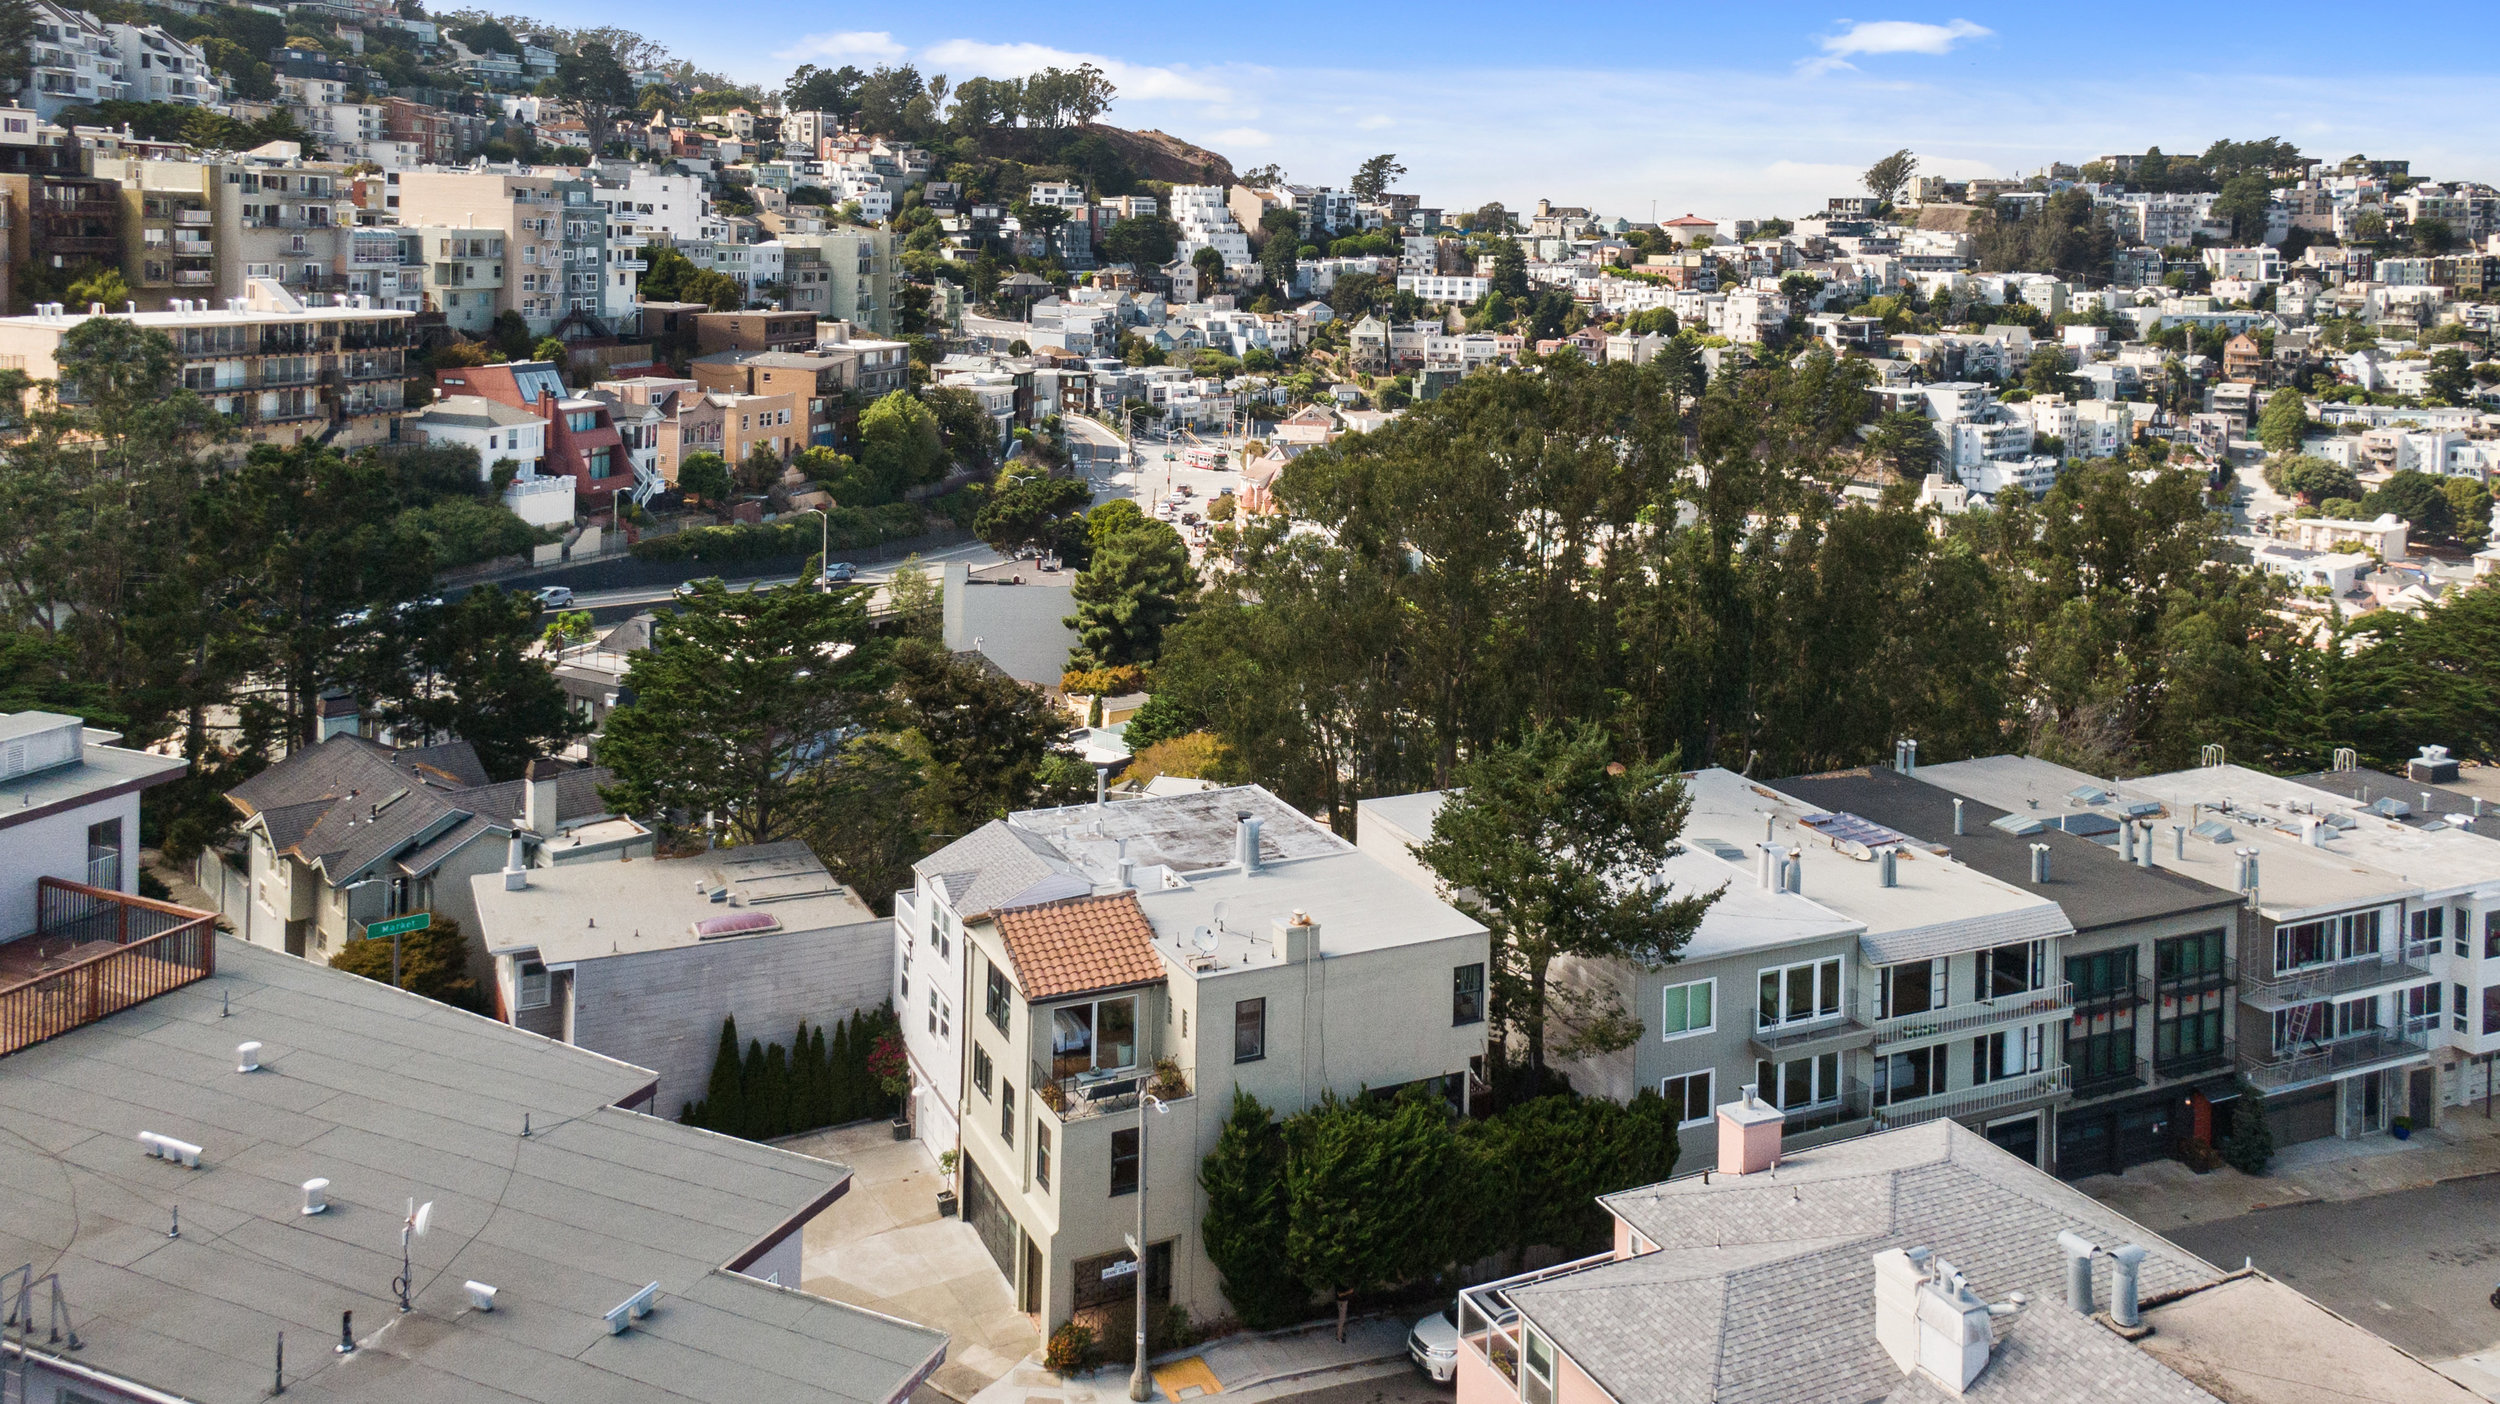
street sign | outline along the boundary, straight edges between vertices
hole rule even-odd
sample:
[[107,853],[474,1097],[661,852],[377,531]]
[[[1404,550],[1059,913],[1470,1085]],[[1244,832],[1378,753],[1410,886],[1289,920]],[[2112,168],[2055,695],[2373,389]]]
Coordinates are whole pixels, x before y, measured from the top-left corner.
[[432,921],[431,912],[419,912],[403,916],[372,922],[365,927],[366,939],[384,939],[429,929]]
[[1101,1279],[1106,1281],[1133,1275],[1137,1272],[1137,1262],[1132,1259],[1113,1263],[1101,1269]]

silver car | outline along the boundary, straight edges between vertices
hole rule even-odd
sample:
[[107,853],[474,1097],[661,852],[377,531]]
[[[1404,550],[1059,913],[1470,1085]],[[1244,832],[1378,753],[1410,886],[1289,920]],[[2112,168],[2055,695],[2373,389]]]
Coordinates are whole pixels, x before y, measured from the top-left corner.
[[1442,1310],[1419,1321],[1411,1329],[1407,1344],[1410,1356],[1435,1383],[1451,1383],[1455,1378],[1460,1337],[1454,1302]]

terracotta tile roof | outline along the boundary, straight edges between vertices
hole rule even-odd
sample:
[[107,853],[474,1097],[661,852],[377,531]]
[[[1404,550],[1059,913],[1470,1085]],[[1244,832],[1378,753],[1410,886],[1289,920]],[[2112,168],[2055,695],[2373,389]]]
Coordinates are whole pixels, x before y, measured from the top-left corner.
[[1124,891],[998,911],[996,919],[1027,1000],[1038,1001],[1093,990],[1114,988],[1162,980],[1166,970],[1151,944],[1153,933],[1132,891]]

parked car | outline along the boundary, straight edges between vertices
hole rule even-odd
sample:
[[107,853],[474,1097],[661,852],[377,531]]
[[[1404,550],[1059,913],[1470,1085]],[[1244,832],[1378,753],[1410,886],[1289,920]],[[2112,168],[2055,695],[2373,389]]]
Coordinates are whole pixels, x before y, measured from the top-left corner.
[[857,572],[856,565],[848,562],[831,562],[824,567],[822,578],[826,583],[848,583],[855,579]]
[[722,584],[718,576],[685,581],[674,587],[672,593],[675,598],[681,600],[692,598],[706,585],[718,585]]
[[1408,1340],[1408,1353],[1417,1365],[1436,1383],[1454,1382],[1460,1341],[1456,1303],[1454,1301],[1439,1312],[1421,1319],[1412,1327]]
[[534,594],[539,607],[550,609],[561,609],[569,607],[574,603],[575,593],[571,587],[560,585],[550,585],[539,588]]

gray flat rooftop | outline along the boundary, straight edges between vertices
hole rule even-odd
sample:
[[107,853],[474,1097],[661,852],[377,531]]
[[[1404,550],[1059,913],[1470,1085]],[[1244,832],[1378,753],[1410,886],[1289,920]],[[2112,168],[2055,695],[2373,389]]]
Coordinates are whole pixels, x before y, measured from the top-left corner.
[[[287,1334],[287,1397],[317,1401],[690,1401],[885,1404],[905,1393],[943,1356],[942,1334],[725,1270],[832,1200],[849,1179],[843,1167],[615,1108],[650,1082],[651,1073],[302,960],[219,937],[216,975],[0,1060],[0,1257],[57,1269],[84,1346],[76,1363],[208,1404],[257,1404],[269,1395],[278,1332]],[[400,1316],[390,1291],[409,1200],[433,1202],[431,1231],[413,1242],[415,1312]],[[655,1281],[658,1308],[624,1335],[610,1336],[601,1315]],[[201,1146],[198,1169],[146,1156],[133,1138],[148,1130]],[[328,1177],[330,1213],[302,1216],[300,1182]],[[473,1278],[499,1289],[491,1315],[468,1309],[462,1283]],[[358,1353],[335,1356],[342,1311],[353,1311]],[[238,1073],[235,1046],[259,1040],[262,1071]]]
[[[1991,876],[2056,900],[2080,933],[2199,910],[2227,912],[2238,903],[2237,895],[2159,866],[2149,870],[2122,861],[2114,844],[2051,827],[2034,834],[2016,834],[1992,823],[2008,811],[1971,797],[1964,800],[1964,832],[1953,833],[1954,796],[1948,789],[1890,769],[1862,768],[1773,781],[1777,789],[1830,810],[1846,811],[1943,847],[1956,859]],[[2050,848],[2049,882],[2035,886],[2030,881],[2030,847],[2041,842]]]
[[1126,856],[1141,870],[1156,863],[1182,873],[1234,864],[1238,814],[1246,812],[1262,820],[1261,853],[1269,862],[1350,852],[1353,846],[1256,784],[1128,801],[1016,812],[1009,821],[1017,827],[1042,836],[1098,882],[1114,881],[1120,840],[1127,840]]
[[[1328,959],[1459,937],[1485,935],[1485,927],[1369,855],[1349,850],[1321,856],[1273,862],[1248,875],[1231,868],[1201,872],[1172,887],[1141,886],[1139,905],[1155,932],[1155,943],[1176,968],[1202,974],[1279,963],[1283,957],[1275,942],[1275,925],[1300,909],[1319,927],[1319,955]],[[1209,926],[1216,969],[1194,970],[1195,931]],[[1221,931],[1214,931],[1221,907]]]
[[[536,948],[542,961],[556,964],[686,946],[769,938],[773,934],[831,929],[876,921],[875,913],[828,873],[802,842],[719,850],[686,858],[589,861],[527,870],[528,887],[507,891],[501,872],[471,879],[483,937],[491,953]],[[698,923],[757,925],[756,935],[701,935]],[[724,891],[737,899],[735,906],[710,894]]]
[[2362,804],[2379,806],[2392,799],[2409,811],[2395,815],[2408,827],[2425,827],[2433,824],[2466,829],[2488,838],[2500,838],[2500,806],[2486,787],[2479,792],[2461,782],[2483,780],[2489,772],[2483,768],[2460,774],[2460,782],[2434,786],[2366,767],[2347,770],[2316,772],[2289,777],[2294,781]]
[[[113,795],[141,790],[177,778],[187,770],[188,762],[180,757],[168,757],[106,744],[100,738],[116,736],[89,728],[85,732],[82,760],[77,763],[58,765],[0,782],[0,796],[19,795],[18,804],[0,804],[0,831]],[[0,714],[0,739],[33,734],[69,719],[45,713]]]
[[1863,942],[1869,961],[1880,964],[1945,955],[1994,945],[2069,935],[2074,928],[2053,898],[1998,879],[1924,846],[1900,846],[1895,887],[1882,886],[1879,863],[1855,856],[1802,821],[1830,811],[1723,769],[1714,768],[1685,776],[1690,805],[1684,841],[1705,851],[1734,851],[1749,865],[1757,865],[1768,823],[1778,846],[1801,850],[1802,896],[1864,926]]

